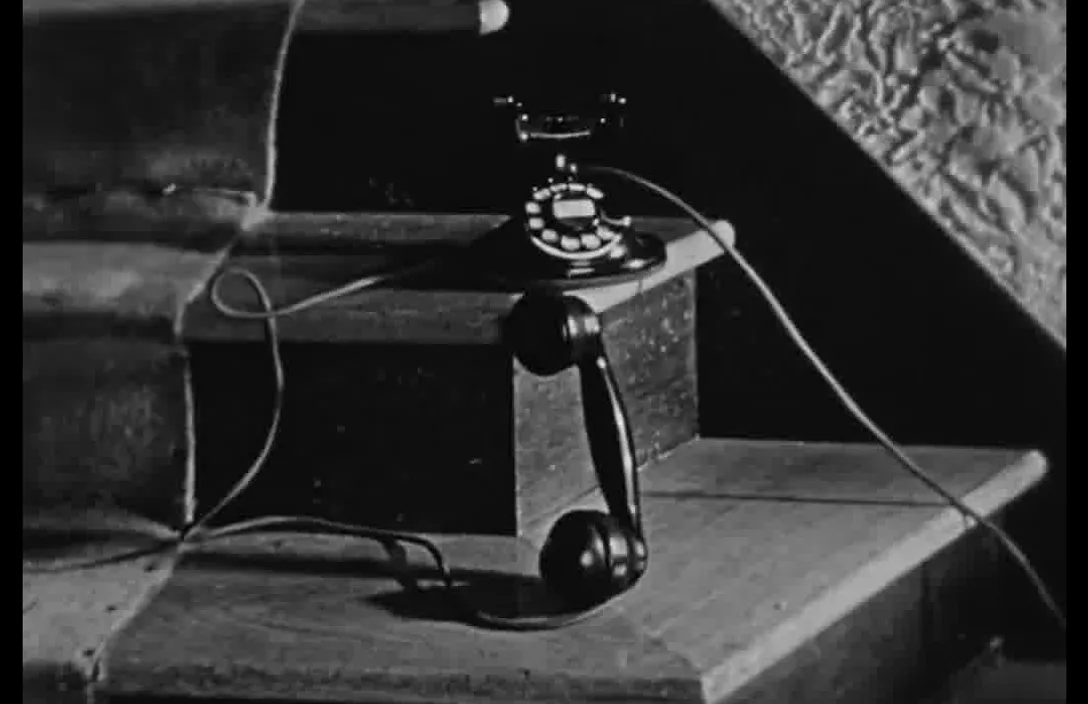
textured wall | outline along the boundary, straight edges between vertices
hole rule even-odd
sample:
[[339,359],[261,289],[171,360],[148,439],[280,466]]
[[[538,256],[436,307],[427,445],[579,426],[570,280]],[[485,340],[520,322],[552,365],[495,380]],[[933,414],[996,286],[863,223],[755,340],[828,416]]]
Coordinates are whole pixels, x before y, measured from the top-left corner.
[[711,0],[861,145],[956,239],[985,264],[1051,332],[1064,341],[1066,322],[1066,11],[1063,0]]

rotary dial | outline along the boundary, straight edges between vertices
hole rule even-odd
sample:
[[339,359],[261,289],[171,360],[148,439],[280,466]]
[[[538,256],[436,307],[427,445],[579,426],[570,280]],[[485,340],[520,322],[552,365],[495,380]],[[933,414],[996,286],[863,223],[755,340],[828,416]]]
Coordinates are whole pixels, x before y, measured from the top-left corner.
[[549,255],[568,260],[586,260],[604,256],[620,242],[620,233],[614,228],[625,226],[628,222],[614,222],[605,217],[600,206],[604,194],[596,187],[576,181],[569,180],[553,182],[535,190],[525,205],[525,222],[530,241]]

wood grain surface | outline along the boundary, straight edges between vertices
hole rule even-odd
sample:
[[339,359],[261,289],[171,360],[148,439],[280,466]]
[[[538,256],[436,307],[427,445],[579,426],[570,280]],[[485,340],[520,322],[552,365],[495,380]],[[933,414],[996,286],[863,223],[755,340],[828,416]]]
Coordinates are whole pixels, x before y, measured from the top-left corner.
[[143,554],[155,540],[170,534],[166,528],[118,510],[96,511],[29,513],[24,506],[22,587],[23,591],[23,702],[39,704],[59,702],[88,703],[94,701],[93,686],[101,674],[100,661],[111,638],[141,609],[169,578],[174,564],[172,556]]
[[220,250],[196,251],[163,244],[80,241],[23,241],[22,314],[23,504],[42,507],[118,505],[176,526],[184,522],[191,507],[192,436],[188,356],[178,341],[182,313],[191,298],[203,287],[225,257],[231,227],[219,232]]
[[[874,614],[859,608],[888,593],[965,533],[965,521],[951,510],[920,500],[915,483],[878,448],[697,440],[647,469],[644,506],[651,549],[650,571],[637,586],[594,619],[566,629],[540,634],[495,633],[460,624],[432,589],[425,560],[412,549],[388,552],[356,541],[284,535],[241,539],[185,560],[164,590],[125,630],[109,651],[101,691],[109,694],[339,701],[584,702],[724,702],[832,627],[859,613],[854,629],[872,629]],[[495,538],[450,537],[442,541],[467,598],[493,612],[546,609],[531,590],[532,549]],[[931,472],[979,511],[992,515],[1041,480],[1046,466],[1039,454],[948,449],[919,452]],[[913,655],[886,664],[922,674],[921,654],[948,634],[928,631],[922,621],[934,615],[919,591],[908,589],[909,598],[891,599],[895,611],[880,615],[921,631]],[[713,483],[720,476],[749,477],[754,496],[738,499],[718,495]],[[844,661],[838,663],[841,677],[856,678]],[[670,495],[668,490],[689,482],[686,495]],[[834,474],[822,487],[816,476]]]
[[[895,683],[909,682],[926,672],[920,655],[937,648],[951,655],[940,627],[925,632],[920,646],[904,659],[885,620],[894,619],[911,631],[930,628],[933,613],[919,602],[926,591],[896,585],[899,579],[921,577],[928,591],[941,583],[934,574],[920,575],[913,571],[964,534],[965,521],[937,501],[877,446],[763,441],[700,440],[681,447],[643,475],[644,513],[651,550],[652,589],[646,600],[621,609],[690,660],[700,672],[705,701],[777,701],[789,691],[811,693],[807,686],[828,683],[832,688],[813,697],[836,702],[843,692],[834,688],[865,676],[852,665],[871,648],[886,654],[889,674],[900,665],[909,669],[895,673]],[[908,453],[968,504],[988,515],[1042,480],[1046,461],[1036,453],[940,448],[908,448]],[[903,693],[891,682],[848,702],[900,701]],[[604,508],[599,494],[578,499],[571,508]],[[547,518],[525,536],[540,545],[550,522]],[[847,655],[819,650],[845,638]],[[803,649],[814,648],[822,657],[806,666]],[[797,668],[784,675],[779,668],[795,657]],[[776,683],[776,689],[760,689],[764,674]],[[990,590],[989,577],[972,588]],[[1033,602],[1028,608],[1044,618]]]
[[800,1],[710,0],[800,88],[818,104],[938,222],[998,279],[1064,344],[1066,309],[1066,3],[1062,0],[911,0]]

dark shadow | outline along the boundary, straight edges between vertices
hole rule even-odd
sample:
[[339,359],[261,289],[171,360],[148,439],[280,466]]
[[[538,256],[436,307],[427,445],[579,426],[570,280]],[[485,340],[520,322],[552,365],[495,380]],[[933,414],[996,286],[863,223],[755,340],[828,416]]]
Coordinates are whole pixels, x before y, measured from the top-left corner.
[[548,592],[538,578],[487,569],[451,568],[452,586],[444,586],[441,573],[433,566],[409,563],[404,549],[398,543],[382,542],[388,558],[308,556],[298,554],[204,551],[187,554],[184,564],[187,568],[305,575],[323,579],[345,578],[388,581],[401,587],[367,597],[367,601],[399,617],[417,620],[444,621],[478,624],[477,614],[500,619],[563,616],[568,614]]

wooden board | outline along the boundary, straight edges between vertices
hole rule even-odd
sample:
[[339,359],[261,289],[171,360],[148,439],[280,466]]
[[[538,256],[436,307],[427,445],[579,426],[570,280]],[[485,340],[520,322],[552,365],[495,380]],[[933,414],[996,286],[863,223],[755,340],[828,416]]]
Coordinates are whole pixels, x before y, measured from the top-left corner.
[[[487,5],[451,0],[422,0],[412,3],[273,0],[146,2],[142,0],[26,0],[23,4],[23,142],[24,236],[53,238],[77,233],[95,238],[165,237],[191,246],[205,225],[227,216],[236,222],[247,216],[251,205],[268,205],[274,182],[277,106],[292,31],[349,34],[420,34],[495,31],[504,25],[509,12],[500,0]],[[157,232],[137,232],[133,220]]]
[[[185,561],[159,597],[127,627],[109,652],[101,691],[108,694],[375,702],[583,702],[724,702],[822,634],[860,613],[854,628],[872,629],[874,616],[861,610],[965,535],[965,522],[950,509],[919,503],[916,485],[878,448],[698,440],[646,470],[645,510],[652,557],[647,577],[597,618],[563,630],[538,635],[485,632],[451,621],[432,590],[406,591],[396,585],[422,557],[402,557],[391,573],[388,554],[357,542],[285,536],[247,539]],[[1046,462],[1036,453],[948,449],[921,452],[931,472],[978,510],[993,515],[1042,479]],[[449,538],[447,544],[453,567],[499,588],[502,574],[527,575],[532,568],[532,550],[484,538]],[[907,591],[908,598],[893,600],[896,618],[915,628],[934,614],[917,589]],[[739,498],[718,495],[723,477],[734,477],[757,497]],[[950,633],[920,630],[919,649],[939,647]],[[908,656],[883,665],[918,670],[919,664]]]
[[930,704],[969,704],[975,702],[990,704],[1012,704],[1022,702],[1032,702],[1036,704],[1065,704],[1069,701],[1067,689],[1068,679],[1068,664],[1064,661],[1014,661],[997,656],[981,662],[953,682],[951,687],[938,698],[934,698]]

